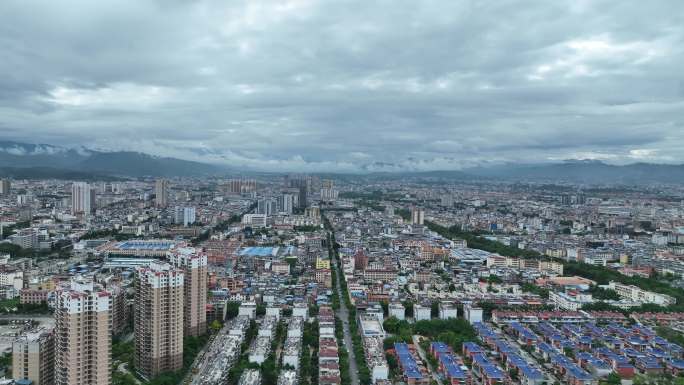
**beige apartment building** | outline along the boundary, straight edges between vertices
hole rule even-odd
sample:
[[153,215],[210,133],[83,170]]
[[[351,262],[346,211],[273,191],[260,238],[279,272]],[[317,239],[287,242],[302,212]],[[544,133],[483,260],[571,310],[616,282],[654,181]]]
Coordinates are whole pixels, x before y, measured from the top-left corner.
[[111,294],[92,282],[78,279],[72,281],[69,288],[62,289],[57,292],[55,316],[56,325],[55,330],[55,385],[109,385],[111,381]]
[[203,335],[206,331],[206,309],[207,287],[207,255],[200,250],[190,247],[178,247],[169,251],[167,257],[170,263],[184,272],[184,336],[196,336]]
[[134,307],[135,361],[135,367],[139,375],[146,379],[150,379],[161,373],[177,371],[182,368],[183,344],[184,275],[183,271],[165,262],[153,262],[147,267],[139,267],[137,273],[135,303]]
[[33,385],[54,385],[55,362],[54,335],[52,330],[41,329],[36,331],[30,332],[17,338],[13,343],[12,348],[12,378],[15,380],[27,380],[31,381]]
[[107,286],[112,296],[112,333],[116,336],[124,332],[129,325],[130,315],[129,307],[126,298],[126,290],[118,284],[114,284]]

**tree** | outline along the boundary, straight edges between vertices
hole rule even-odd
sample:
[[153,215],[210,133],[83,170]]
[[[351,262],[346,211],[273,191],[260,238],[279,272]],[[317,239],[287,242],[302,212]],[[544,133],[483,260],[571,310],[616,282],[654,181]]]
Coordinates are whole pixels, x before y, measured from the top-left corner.
[[503,282],[501,278],[496,275],[492,274],[491,273],[487,279],[487,282],[491,284],[493,283],[495,284],[499,284]]
[[611,289],[604,289],[596,285],[592,285],[588,290],[592,295],[595,299],[602,300],[620,300],[620,297],[617,292]]
[[604,381],[604,384],[609,385],[620,385],[621,383],[621,379],[619,375],[618,375],[614,372],[613,372],[609,375],[608,375]]
[[389,305],[387,301],[381,301],[380,303],[382,307],[384,316],[387,316],[389,313],[388,309],[388,305]]
[[112,385],[137,385],[137,381],[134,376],[129,373],[122,373],[115,369],[112,373]]
[[210,328],[214,331],[212,332],[217,332],[221,329],[222,325],[218,320],[215,320],[210,324]]
[[266,306],[262,304],[258,304],[256,308],[256,315],[260,317],[260,316],[264,316],[266,313]]
[[431,317],[435,318],[439,316],[439,302],[437,301],[433,301],[431,304]]
[[517,381],[518,377],[518,370],[514,368],[510,368],[508,372],[510,377],[513,381]]
[[239,313],[240,302],[229,302],[227,304],[227,308],[226,319],[229,320],[236,318]]
[[4,368],[8,368],[12,363],[12,353],[6,353],[0,356],[0,367]]
[[405,313],[406,317],[414,317],[414,305],[412,301],[407,300],[402,303],[405,309]]
[[572,359],[575,356],[574,351],[573,349],[569,347],[565,347],[563,350],[564,354],[570,358]]
[[525,292],[536,294],[543,298],[548,299],[549,295],[549,289],[543,288],[530,283],[524,283],[521,287],[521,289]]

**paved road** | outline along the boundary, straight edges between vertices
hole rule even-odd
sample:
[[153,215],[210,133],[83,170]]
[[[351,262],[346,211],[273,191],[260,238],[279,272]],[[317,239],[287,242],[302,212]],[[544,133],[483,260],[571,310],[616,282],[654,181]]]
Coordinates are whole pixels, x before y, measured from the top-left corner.
[[348,321],[349,317],[349,313],[343,295],[341,288],[341,274],[340,269],[338,269],[335,261],[333,261],[333,266],[336,272],[336,276],[337,280],[336,284],[337,288],[337,292],[340,300],[340,306],[337,312],[337,315],[343,323],[344,342],[345,346],[340,346],[340,349],[345,349],[348,351],[349,359],[349,372],[352,385],[358,385],[359,383],[358,372]]
[[412,337],[413,343],[417,350],[419,356],[429,370],[432,376],[433,380],[437,382],[440,385],[442,385],[442,380],[437,373],[436,368],[432,367],[430,363],[427,358],[427,354],[420,345],[419,341],[420,335],[413,335]]
[[1,320],[33,320],[41,322],[41,323],[54,322],[54,317],[49,314],[11,314],[13,315],[2,314],[0,317]]
[[524,359],[530,363],[535,363],[545,375],[547,377],[554,383],[562,383],[562,381],[553,374],[545,369],[534,356],[525,351],[515,338],[502,331],[501,335],[514,347],[516,348],[522,357]]

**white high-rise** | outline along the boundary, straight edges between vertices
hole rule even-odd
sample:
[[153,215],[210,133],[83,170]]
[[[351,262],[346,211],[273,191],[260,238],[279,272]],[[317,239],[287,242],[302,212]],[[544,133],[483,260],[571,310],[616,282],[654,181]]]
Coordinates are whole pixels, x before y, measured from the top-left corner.
[[272,198],[265,198],[258,200],[257,207],[257,213],[259,214],[272,215],[275,213],[275,209],[276,203]]
[[186,227],[191,224],[193,224],[196,220],[196,209],[193,207],[188,207],[176,206],[174,209],[174,223],[178,224],[182,224]]
[[96,192],[88,183],[82,182],[74,182],[72,185],[72,195],[71,199],[72,203],[72,214],[77,215],[79,214],[86,215],[93,213],[96,206]]
[[284,193],[279,197],[278,204],[278,211],[284,213],[288,214],[292,214],[294,205],[294,198],[293,194],[285,193]]

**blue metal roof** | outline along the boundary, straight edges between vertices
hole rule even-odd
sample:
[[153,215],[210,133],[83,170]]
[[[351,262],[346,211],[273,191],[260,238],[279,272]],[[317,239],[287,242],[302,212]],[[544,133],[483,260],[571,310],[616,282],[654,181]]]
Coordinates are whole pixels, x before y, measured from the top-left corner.
[[556,354],[550,359],[553,363],[563,367],[570,376],[579,380],[584,381],[588,381],[594,379],[589,373],[585,371],[573,362],[566,356],[562,354]]
[[147,250],[167,250],[177,243],[176,242],[170,241],[153,241],[133,240],[120,242],[117,246],[118,248],[124,250],[136,249]]
[[587,352],[581,352],[576,354],[576,358],[580,359],[581,360],[586,361],[591,365],[597,368],[604,369],[610,369],[611,367],[609,363],[596,357],[593,355]]
[[658,359],[654,357],[650,357],[646,356],[647,357],[643,357],[637,358],[635,362],[636,362],[637,366],[643,369],[660,369],[664,367],[659,363]]
[[473,362],[474,366],[478,366],[485,376],[491,379],[503,379],[505,376],[502,370],[492,363],[482,354],[477,354],[473,356]]
[[482,353],[483,351],[483,349],[477,344],[473,342],[465,342],[464,341],[463,346],[468,352],[473,353]]
[[603,335],[603,330],[594,324],[592,323],[588,323],[584,325],[584,328],[594,335]]
[[540,351],[541,350],[542,352],[551,353],[556,353],[557,351],[554,347],[544,342],[541,343],[537,345]]
[[442,353],[446,353],[450,352],[450,349],[448,345],[447,345],[443,342],[436,341],[431,343],[431,347],[435,352]]
[[617,363],[621,367],[625,367],[632,366],[629,359],[623,355],[618,354],[607,348],[603,347],[594,350],[595,353],[604,356],[609,359]]
[[629,357],[642,357],[646,356],[645,354],[632,348],[626,348],[622,350],[624,354]]
[[505,354],[514,353],[518,350],[514,348],[504,340],[495,340],[495,345],[500,352]]
[[521,336],[527,339],[535,341],[538,339],[538,336],[528,328],[524,326],[517,322],[512,322],[510,325],[513,329],[517,331]]
[[518,369],[521,375],[526,378],[534,380],[539,380],[545,378],[541,371],[537,368],[533,366],[517,354],[509,354],[508,359],[510,364]]
[[667,361],[668,364],[680,370],[683,370],[684,368],[684,360],[677,359],[674,359]]
[[449,378],[465,379],[468,375],[463,371],[455,358],[452,354],[444,354],[440,355],[439,359],[446,371]]
[[419,370],[418,365],[410,351],[407,343],[395,343],[394,346],[395,351],[399,359],[401,367],[406,378],[419,379],[423,378],[423,377]]
[[256,246],[252,247],[246,247],[240,250],[238,254],[241,256],[258,257],[275,256],[280,248],[276,247],[265,247]]
[[495,332],[486,325],[485,324],[480,322],[477,322],[473,324],[473,326],[476,330],[482,339],[491,338],[497,338],[498,336]]
[[583,336],[578,337],[578,341],[583,344],[591,344],[591,343],[593,340],[594,339],[590,336],[586,335],[581,335]]

